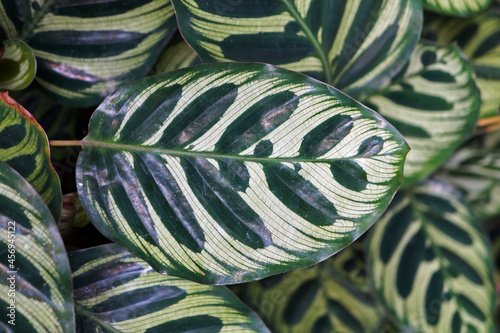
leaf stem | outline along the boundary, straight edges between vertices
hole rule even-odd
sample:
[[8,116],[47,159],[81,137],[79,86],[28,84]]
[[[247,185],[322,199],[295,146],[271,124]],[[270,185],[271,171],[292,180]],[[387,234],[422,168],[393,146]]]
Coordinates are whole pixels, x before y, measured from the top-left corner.
[[80,146],[82,145],[82,141],[80,140],[52,140],[50,141],[49,142],[50,146]]
[[478,120],[476,127],[475,135],[480,135],[490,133],[500,129],[500,115],[496,115]]

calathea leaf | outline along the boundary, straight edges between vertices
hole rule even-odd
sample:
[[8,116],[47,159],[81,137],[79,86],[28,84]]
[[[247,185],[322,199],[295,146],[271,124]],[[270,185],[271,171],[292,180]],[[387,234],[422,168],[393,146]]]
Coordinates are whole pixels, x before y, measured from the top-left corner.
[[485,237],[476,218],[455,189],[448,183],[433,180],[414,188],[399,192],[383,217],[376,224],[371,235],[368,249],[372,282],[377,295],[387,309],[402,327],[409,327],[418,332],[461,332],[465,331],[490,332],[493,328],[495,301],[491,253]]
[[0,89],[15,90],[20,90],[26,88],[34,79],[36,71],[36,59],[30,47],[22,41],[17,39],[11,39],[4,42],[3,48],[0,48]]
[[37,81],[44,90],[59,101],[78,106],[98,105],[106,96],[122,84],[145,76],[152,67],[162,49],[176,29],[175,16],[169,0],[133,1],[92,0],[86,1],[49,0],[29,1],[19,1],[1,0],[0,5],[0,37],[17,37],[25,41],[33,48],[38,64]]
[[444,162],[463,141],[472,134],[479,114],[480,101],[479,92],[476,86],[472,69],[457,46],[440,46],[427,42],[420,42],[415,49],[404,71],[385,89],[378,92],[362,102],[378,112],[397,128],[409,143],[411,150],[406,161],[404,170],[405,178],[405,185],[415,182],[426,177]]
[[1,288],[0,299],[3,327],[6,331],[19,332],[56,332],[65,333],[74,331],[73,303],[72,294],[70,269],[64,246],[51,213],[42,199],[26,180],[7,164],[0,161],[0,254],[1,258],[0,269]]
[[0,161],[6,162],[24,177],[35,189],[42,197],[47,204],[55,219],[58,220],[61,211],[62,199],[60,184],[58,176],[52,166],[50,161],[48,141],[44,131],[28,111],[9,96],[8,93],[0,93]]
[[203,61],[259,61],[276,65],[312,76],[332,85],[353,97],[360,98],[376,90],[388,82],[404,65],[418,40],[422,25],[422,9],[420,1],[410,0],[400,0],[304,1],[283,1],[251,0],[226,2],[220,1],[184,0],[172,0],[177,16],[179,29],[187,42],[201,57]]
[[101,104],[92,117],[77,165],[77,185],[82,204],[90,219],[102,233],[149,263],[159,271],[205,283],[228,284],[252,280],[313,264],[337,252],[362,234],[383,212],[402,180],[401,170],[408,147],[398,132],[377,114],[331,87],[299,74],[263,64],[224,63],[198,66],[144,79],[123,87],[111,95]]
[[379,312],[372,297],[367,293],[360,290],[356,286],[341,278],[330,266],[338,258],[334,257],[320,264],[309,268],[297,270],[248,284],[242,296],[244,301],[257,311],[273,332],[381,332],[383,314]]
[[482,11],[488,7],[491,1],[492,0],[423,0],[424,8],[432,11],[447,15],[463,17],[461,16],[468,16]]
[[163,73],[200,64],[201,64],[201,60],[194,50],[186,43],[180,34],[176,34],[172,39],[167,46],[163,51],[160,56],[154,68],[155,74]]
[[269,332],[261,320],[226,288],[221,286],[209,286],[170,276],[164,276],[154,271],[147,263],[131,254],[115,244],[109,244],[69,253],[73,275],[77,328],[80,332],[180,332]]
[[436,40],[439,44],[448,44],[455,43],[459,45],[469,60],[472,65],[477,78],[477,84],[481,93],[481,118],[498,115],[500,108],[500,62],[500,13],[498,9],[488,11],[479,15],[466,19],[439,17],[430,18],[426,24],[424,34],[425,38]]

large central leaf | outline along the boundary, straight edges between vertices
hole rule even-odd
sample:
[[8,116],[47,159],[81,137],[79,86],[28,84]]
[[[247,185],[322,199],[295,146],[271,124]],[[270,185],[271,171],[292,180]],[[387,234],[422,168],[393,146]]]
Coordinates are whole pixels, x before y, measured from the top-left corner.
[[362,0],[336,1],[306,0],[274,0],[216,1],[188,0],[172,0],[177,16],[179,29],[185,39],[204,61],[260,61],[280,66],[307,74],[330,84],[356,98],[365,96],[388,82],[404,65],[418,40],[422,24],[422,3],[416,0]]
[[377,114],[331,87],[299,74],[268,65],[231,63],[205,65],[151,77],[123,87],[107,98],[93,115],[77,168],[78,190],[85,210],[101,232],[151,264],[156,270],[206,283],[236,283],[256,279],[316,263],[340,250],[362,234],[383,212],[401,181],[403,163],[408,147],[399,133]]

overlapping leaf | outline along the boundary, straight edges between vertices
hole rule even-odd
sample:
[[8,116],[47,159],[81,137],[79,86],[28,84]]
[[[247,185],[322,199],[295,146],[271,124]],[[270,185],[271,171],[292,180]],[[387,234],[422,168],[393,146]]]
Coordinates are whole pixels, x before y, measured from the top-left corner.
[[491,0],[423,0],[424,8],[435,12],[447,15],[463,17],[464,16],[469,16],[484,10],[489,6]]
[[373,300],[369,294],[363,292],[345,280],[338,277],[329,266],[330,258],[327,262],[305,269],[297,270],[249,284],[245,289],[243,300],[258,312],[273,332],[381,332],[383,315],[377,309]]
[[477,77],[477,84],[481,92],[481,98],[482,102],[481,111],[481,118],[496,115],[498,114],[500,106],[500,68],[500,12],[491,10],[468,19],[463,19],[445,18],[441,17],[430,19],[425,28],[425,37],[435,40],[441,44],[452,43],[456,43],[460,46],[472,65]]
[[36,59],[30,47],[22,41],[17,39],[11,39],[4,42],[3,49],[0,47],[0,75],[0,89],[19,90],[26,88],[34,79],[36,71]]
[[401,0],[303,1],[274,1],[256,0],[232,1],[172,0],[177,15],[179,28],[184,37],[204,61],[257,61],[269,63],[306,74],[333,85],[355,98],[360,98],[386,84],[403,67],[419,38],[422,22],[422,10],[420,1],[412,0]]
[[77,318],[77,329],[82,332],[171,332],[269,332],[261,320],[229,291],[225,287],[201,285],[190,281],[157,273],[146,263],[115,244],[110,244],[70,253],[70,260],[73,273],[75,303]]
[[206,283],[227,284],[248,281],[316,263],[335,253],[361,235],[384,211],[401,181],[403,163],[408,147],[394,128],[377,114],[333,88],[305,76],[264,64],[227,63],[203,65],[141,80],[121,88],[104,101],[93,115],[77,166],[78,193],[90,219],[103,234],[150,263],[156,270]]
[[364,103],[381,114],[398,129],[410,145],[411,150],[406,161],[404,171],[406,184],[418,181],[428,175],[444,162],[453,152],[473,131],[478,117],[480,104],[479,93],[473,77],[473,71],[463,56],[459,48],[455,46],[441,47],[431,43],[421,42],[416,47],[404,72],[385,89],[368,98]]
[[156,60],[163,47],[176,29],[175,16],[169,0],[133,1],[62,1],[48,0],[15,2],[8,0],[2,0],[0,4],[0,37],[18,37],[24,40],[32,47],[37,58],[38,66],[37,80],[46,92],[67,103],[80,106],[98,104],[111,92],[125,83],[145,76]]
[[200,64],[201,64],[201,60],[194,50],[185,42],[179,34],[178,34],[170,41],[168,45],[161,54],[159,58],[157,63],[154,68],[155,74],[163,73]]
[[493,329],[495,298],[491,255],[489,247],[477,220],[468,207],[459,197],[459,193],[447,183],[436,181],[432,181],[406,192],[399,192],[383,218],[375,225],[368,248],[371,258],[370,269],[373,283],[378,297],[393,316],[403,327],[409,327],[416,332],[462,332],[466,331],[489,332]]
[[[65,333],[74,331],[73,305],[71,283],[71,278],[67,256],[53,217],[42,199],[34,189],[13,169],[0,160],[0,278],[2,282],[0,286],[0,305],[3,310],[2,319],[6,327],[16,332],[55,332]],[[8,308],[12,303],[14,311]],[[8,312],[14,316],[5,316]]]
[[0,93],[0,161],[6,162],[24,177],[36,190],[47,204],[55,219],[58,220],[60,214],[62,202],[62,197],[59,179],[50,162],[49,149],[46,135],[43,130],[32,116],[25,108],[9,97],[8,93]]

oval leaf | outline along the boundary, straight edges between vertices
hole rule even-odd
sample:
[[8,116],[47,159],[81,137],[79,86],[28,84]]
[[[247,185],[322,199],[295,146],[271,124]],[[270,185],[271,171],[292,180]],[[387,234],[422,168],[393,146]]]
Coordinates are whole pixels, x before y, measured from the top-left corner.
[[442,47],[429,43],[422,42],[417,45],[403,74],[386,89],[372,96],[363,103],[377,111],[399,130],[411,147],[404,169],[405,185],[415,182],[426,177],[444,162],[463,141],[472,134],[478,117],[480,104],[479,93],[474,81],[473,72],[457,46]]
[[388,82],[404,65],[418,40],[422,25],[422,10],[420,1],[410,0],[393,0],[377,1],[371,0],[331,1],[278,1],[256,0],[232,1],[172,0],[178,20],[179,29],[185,39],[201,57],[203,61],[259,61],[276,65],[312,76],[334,86],[355,98],[360,98],[376,90]]
[[377,222],[370,239],[368,250],[371,257],[370,269],[373,283],[378,297],[401,326],[409,326],[417,332],[461,332],[465,331],[488,332],[492,331],[495,302],[491,253],[483,233],[477,221],[466,204],[460,200],[458,192],[447,183],[431,181],[408,192],[399,192],[383,218]]
[[482,118],[498,115],[500,108],[500,62],[500,11],[491,10],[466,20],[461,19],[438,17],[428,21],[425,28],[425,37],[436,41],[441,44],[446,44],[455,43],[459,45],[469,60],[472,65],[477,78],[477,84],[480,90],[482,103],[480,113]]
[[114,244],[109,244],[93,248],[69,253],[73,274],[75,302],[77,319],[77,329],[82,332],[175,332],[269,332],[261,320],[225,287],[201,285],[190,281],[157,273],[147,263]]
[[471,15],[479,12],[487,8],[492,0],[423,0],[424,9],[447,15],[456,16],[462,17]]
[[35,77],[37,64],[33,52],[29,46],[21,40],[15,39],[11,39],[4,42],[3,56],[0,54],[0,89],[15,90],[21,90],[29,86]]
[[173,8],[168,0],[136,1],[116,1],[112,0],[96,1],[26,1],[13,3],[3,0],[0,4],[0,13],[4,12],[2,26],[4,35],[14,34],[28,43],[33,49],[38,61],[37,81],[46,93],[58,100],[76,106],[97,105],[110,93],[123,84],[145,76],[154,64],[162,49],[176,30],[176,23]]
[[70,271],[65,249],[54,220],[50,212],[40,196],[17,172],[6,164],[0,161],[0,256],[2,260],[0,264],[0,279],[5,282],[1,285],[0,302],[3,311],[1,320],[6,322],[5,327],[9,328],[16,332],[58,332],[65,333],[74,331],[73,305]]
[[263,64],[224,63],[204,65],[147,78],[124,87],[108,97],[93,115],[77,166],[77,185],[82,204],[90,219],[102,233],[149,263],[159,271],[205,283],[226,284],[248,281],[316,263],[335,253],[361,235],[383,212],[401,181],[401,170],[408,147],[398,132],[377,114],[331,87],[299,74]]
[[48,141],[44,131],[29,112],[22,106],[15,101],[6,93],[0,93],[0,161],[6,162],[24,177],[35,189],[40,194],[54,216],[55,220],[59,219],[62,203],[62,197],[59,178],[52,166],[50,161]]

